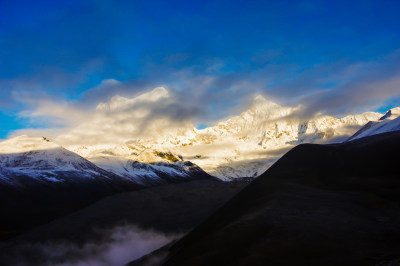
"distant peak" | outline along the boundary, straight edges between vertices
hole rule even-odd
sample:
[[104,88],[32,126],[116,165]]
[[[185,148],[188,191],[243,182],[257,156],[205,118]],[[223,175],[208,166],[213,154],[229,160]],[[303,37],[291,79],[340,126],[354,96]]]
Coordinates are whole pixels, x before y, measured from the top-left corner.
[[254,101],[267,101],[264,96],[263,96],[260,94],[254,97]]
[[397,108],[393,108],[387,111],[379,120],[389,119],[393,119],[399,117],[400,115],[400,107],[395,107]]
[[279,105],[272,101],[265,98],[263,95],[259,94],[260,95],[255,96],[253,100],[253,105],[256,106],[261,106],[269,108],[272,107],[279,107]]

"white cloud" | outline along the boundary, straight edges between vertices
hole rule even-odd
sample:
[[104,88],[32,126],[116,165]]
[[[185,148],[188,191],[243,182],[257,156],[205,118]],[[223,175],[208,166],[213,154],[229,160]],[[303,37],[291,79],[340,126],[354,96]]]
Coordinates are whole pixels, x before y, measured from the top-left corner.
[[[192,123],[196,124],[201,123],[210,125],[230,115],[236,115],[248,108],[248,104],[257,93],[264,92],[279,102],[291,106],[303,105],[303,112],[295,114],[303,119],[307,119],[319,113],[336,116],[335,117],[372,110],[384,105],[388,100],[400,97],[400,89],[398,60],[400,53],[396,52],[379,60],[370,62],[360,62],[351,64],[323,65],[299,73],[289,82],[278,82],[271,78],[270,70],[260,70],[250,74],[236,73],[220,73],[221,61],[214,64],[212,73],[197,73],[195,68],[187,68],[168,72],[168,76],[164,76],[154,80],[120,82],[114,79],[103,80],[99,85],[82,93],[80,100],[74,101],[50,98],[45,95],[34,97],[27,95],[15,95],[26,106],[25,111],[19,113],[20,117],[29,118],[35,126],[43,124],[52,130],[36,130],[28,129],[17,132],[53,136],[58,131],[63,131],[57,140],[63,143],[80,143],[91,144],[101,142],[124,142],[140,138],[158,136],[164,131],[178,132],[192,127]],[[149,84],[157,84],[163,78],[170,86],[169,91],[159,88],[149,93]],[[334,84],[330,89],[322,88],[324,84]]]
[[95,110],[90,113],[81,124],[75,127],[68,132],[57,137],[56,142],[63,144],[80,144],[115,143],[123,143],[134,140],[138,138],[149,138],[163,135],[167,132],[173,132],[176,134],[180,131],[190,130],[193,126],[191,122],[194,110],[177,101],[164,87],[157,87],[151,91],[140,95],[134,98],[127,98],[120,96],[113,96],[109,102],[103,102],[98,104]]
[[19,112],[19,117],[28,118],[36,121],[36,123],[40,120],[47,124],[61,126],[69,126],[76,125],[83,121],[87,117],[87,113],[83,110],[76,108],[68,102],[60,100],[56,101],[48,99],[43,99],[39,100],[35,99],[28,99],[24,101],[28,104],[37,106],[32,110],[27,110]]
[[55,241],[43,243],[23,243],[14,247],[20,255],[8,258],[7,262],[11,265],[32,265],[30,257],[34,251],[36,258],[40,258],[41,265],[74,266],[90,266],[94,265],[98,266],[115,265],[115,266],[124,265],[149,253],[159,248],[180,237],[180,235],[168,235],[158,232],[150,230],[143,230],[131,225],[124,225],[108,230],[101,231],[101,238],[94,241],[88,241],[82,244],[66,241]]

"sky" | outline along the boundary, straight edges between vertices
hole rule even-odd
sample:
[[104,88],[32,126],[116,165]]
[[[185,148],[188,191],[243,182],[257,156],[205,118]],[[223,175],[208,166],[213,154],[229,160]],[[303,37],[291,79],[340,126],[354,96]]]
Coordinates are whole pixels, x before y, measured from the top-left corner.
[[0,0],[0,139],[5,138],[17,130],[42,129],[62,131],[76,126],[101,102],[108,102],[114,96],[133,97],[161,86],[165,87],[174,99],[167,107],[156,110],[173,119],[191,120],[198,128],[210,125],[219,119],[239,112],[258,94],[284,105],[305,105],[304,117],[322,113],[339,117],[347,114],[368,111],[383,112],[400,104],[400,1],[284,1],[150,1],[94,0],[44,1]]

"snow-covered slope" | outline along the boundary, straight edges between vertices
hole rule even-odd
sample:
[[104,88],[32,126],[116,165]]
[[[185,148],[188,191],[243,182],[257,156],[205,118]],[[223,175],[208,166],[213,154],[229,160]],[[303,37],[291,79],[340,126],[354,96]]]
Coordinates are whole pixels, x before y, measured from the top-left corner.
[[116,174],[129,180],[133,180],[142,185],[149,186],[174,182],[179,182],[209,176],[201,168],[188,161],[183,161],[182,158],[172,152],[149,149],[143,145],[136,143],[129,144],[109,145],[111,144],[102,145],[82,146],[70,147],[71,150],[83,156],[98,166],[106,170]]
[[[189,162],[183,162],[181,158],[169,152],[155,154],[141,151],[141,145],[99,145],[91,150],[81,146],[76,148],[77,152],[70,151],[42,137],[29,137],[25,135],[0,142],[0,182],[16,186],[23,186],[27,179],[39,183],[78,183],[83,180],[97,181],[101,180],[117,184],[127,184],[148,186],[176,182],[181,182],[193,179],[210,177],[197,166]],[[131,159],[132,155],[140,153],[139,159],[154,163],[142,163]],[[78,153],[92,160],[92,162],[82,157]]]
[[194,179],[208,176],[201,168],[188,161],[185,162],[181,161],[173,163],[158,162],[152,163],[143,163],[121,157],[109,156],[111,157],[98,157],[92,158],[92,162],[105,169],[129,180],[133,180],[141,185],[148,186],[171,183],[188,181]]
[[400,107],[398,107],[390,110],[383,116],[377,121],[370,121],[359,130],[352,136],[346,141],[356,140],[354,139],[356,139],[387,132],[396,131],[400,130]]
[[25,186],[27,181],[32,182],[45,184],[52,183],[78,183],[83,180],[102,181],[108,181],[112,180],[118,182],[120,178],[100,168],[77,154],[67,150],[60,146],[44,138],[36,137],[29,137],[24,135],[10,139],[0,143],[0,183],[16,186]]

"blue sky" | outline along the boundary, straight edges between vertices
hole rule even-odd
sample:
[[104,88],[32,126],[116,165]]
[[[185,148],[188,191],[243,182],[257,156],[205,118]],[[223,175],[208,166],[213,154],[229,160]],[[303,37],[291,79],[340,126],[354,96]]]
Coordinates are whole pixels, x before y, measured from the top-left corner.
[[[348,113],[375,110],[383,111],[400,103],[400,1],[180,1],[75,1],[34,1],[0,0],[0,138],[4,138],[14,130],[26,128],[45,128],[69,126],[70,121],[64,123],[58,119],[52,119],[52,113],[33,116],[36,110],[50,101],[86,111],[116,94],[131,96],[158,86],[164,86],[196,107],[201,106],[204,112],[193,112],[193,121],[198,124],[205,124],[227,115],[246,102],[257,93],[261,93],[283,104],[304,104],[308,106],[308,114],[319,112],[340,116]],[[118,80],[119,86],[108,86],[106,80]]]

